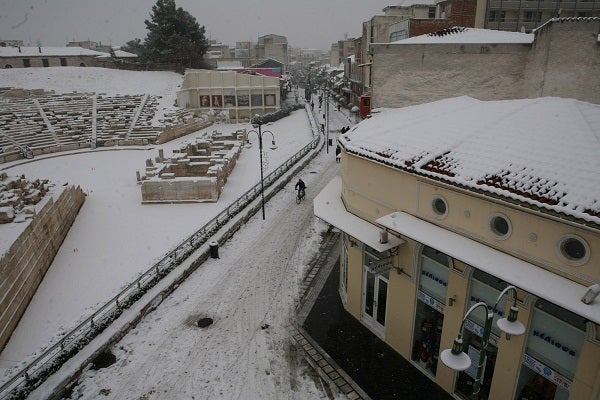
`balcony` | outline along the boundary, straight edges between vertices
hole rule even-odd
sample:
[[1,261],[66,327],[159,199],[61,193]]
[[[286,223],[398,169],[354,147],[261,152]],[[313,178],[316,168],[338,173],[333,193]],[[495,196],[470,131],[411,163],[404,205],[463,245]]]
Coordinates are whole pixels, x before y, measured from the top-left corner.
[[547,1],[543,0],[539,1],[521,0],[523,1],[507,0],[490,0],[489,5],[489,10],[558,10],[562,8],[564,10],[587,11],[591,11],[600,9],[600,0],[588,1],[579,0],[577,1]]

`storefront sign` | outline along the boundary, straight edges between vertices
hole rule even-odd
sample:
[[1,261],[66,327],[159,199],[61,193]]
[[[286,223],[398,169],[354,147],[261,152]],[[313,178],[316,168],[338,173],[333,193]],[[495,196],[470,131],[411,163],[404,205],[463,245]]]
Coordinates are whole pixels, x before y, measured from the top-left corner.
[[[464,324],[464,328],[478,336],[482,338],[483,338],[484,328],[469,319],[466,319]],[[489,343],[497,347],[498,347],[498,345],[499,337],[492,333],[491,332],[489,339]]]
[[444,312],[444,307],[446,305],[438,301],[434,298],[430,296],[419,290],[417,296],[418,299],[436,310],[443,314]]
[[538,330],[534,329],[533,332],[533,337],[536,337],[542,340],[548,344],[558,349],[572,357],[576,357],[576,351],[563,344],[557,339],[548,334]]
[[421,271],[421,275],[419,285],[420,285],[419,289],[432,296],[434,296],[438,299],[445,299],[446,297],[448,286],[448,277],[449,273],[448,268],[438,263],[423,256],[422,258]]
[[574,376],[577,366],[578,360],[585,337],[585,333],[548,313],[538,309],[535,309],[528,340],[527,347],[533,354],[537,354],[541,360],[557,367],[561,373],[569,377]]
[[369,271],[370,272],[374,274],[381,274],[386,272],[390,270],[392,266],[392,257],[388,257],[383,259],[372,261],[368,267],[367,267]]
[[565,390],[569,390],[571,385],[571,381],[559,373],[527,354],[523,354],[523,364],[533,370],[537,373]]

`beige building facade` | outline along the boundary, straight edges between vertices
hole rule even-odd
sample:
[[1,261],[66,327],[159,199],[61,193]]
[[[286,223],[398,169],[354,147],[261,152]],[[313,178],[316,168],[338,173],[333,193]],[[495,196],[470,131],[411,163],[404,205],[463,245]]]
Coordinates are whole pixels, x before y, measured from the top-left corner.
[[[591,286],[600,282],[600,212],[592,199],[598,198],[600,181],[591,174],[585,182],[584,163],[599,164],[593,153],[598,150],[598,141],[582,139],[598,126],[578,123],[600,117],[599,106],[567,99],[542,99],[482,102],[463,97],[401,109],[383,111],[358,125],[338,141],[342,148],[341,176],[332,181],[315,199],[315,215],[341,230],[339,292],[346,310],[438,385],[459,398],[470,398],[476,373],[475,366],[482,347],[485,313],[481,309],[466,315],[472,306],[483,301],[491,311],[497,303],[482,383],[480,399],[597,399],[600,394],[600,297],[587,304],[581,300]],[[451,348],[464,319],[463,350],[472,361],[469,369],[458,373],[439,361],[440,351]],[[495,323],[508,315],[512,301],[510,296],[498,297],[509,284],[516,287],[518,319],[525,327],[524,335],[507,337]],[[568,140],[591,149],[572,153],[568,145],[554,139],[568,136]],[[538,125],[526,122],[528,112],[535,112]],[[503,136],[505,131],[534,130],[531,137],[517,131]],[[562,171],[560,179],[551,171]],[[526,159],[529,166],[517,166]]]
[[279,78],[245,74],[241,74],[231,71],[222,72],[207,70],[187,70],[184,77],[181,90],[177,92],[177,106],[196,110],[200,113],[219,112],[226,112],[230,120],[239,122],[248,121],[254,116],[273,112],[279,109],[281,104]]

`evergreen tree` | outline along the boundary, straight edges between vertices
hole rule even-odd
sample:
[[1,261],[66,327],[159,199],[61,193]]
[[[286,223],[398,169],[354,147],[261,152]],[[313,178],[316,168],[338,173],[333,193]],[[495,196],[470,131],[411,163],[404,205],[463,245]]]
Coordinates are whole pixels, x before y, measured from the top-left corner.
[[205,36],[205,26],[201,27],[191,14],[180,7],[176,9],[175,0],[157,0],[150,15],[150,20],[145,20],[148,33],[144,43],[145,54],[150,61],[158,63],[177,63],[185,67],[201,67],[203,63],[203,57],[207,50],[208,46]]

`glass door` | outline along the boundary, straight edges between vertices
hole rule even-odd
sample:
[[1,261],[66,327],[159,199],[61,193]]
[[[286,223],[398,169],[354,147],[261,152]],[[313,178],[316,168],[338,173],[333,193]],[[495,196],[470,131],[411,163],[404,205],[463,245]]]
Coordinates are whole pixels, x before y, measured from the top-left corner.
[[385,275],[374,274],[365,267],[363,280],[364,284],[363,291],[363,321],[374,333],[383,338],[385,331],[385,325],[387,304],[388,280]]

